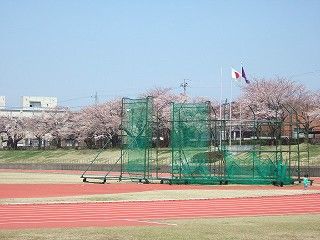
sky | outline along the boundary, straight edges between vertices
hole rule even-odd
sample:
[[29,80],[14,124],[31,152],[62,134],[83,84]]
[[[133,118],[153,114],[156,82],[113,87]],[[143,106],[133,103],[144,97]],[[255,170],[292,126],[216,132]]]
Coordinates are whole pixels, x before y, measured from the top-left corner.
[[258,78],[274,79],[278,77],[284,77],[305,85],[309,90],[320,90],[320,0],[241,0],[216,1],[194,0],[86,0],[0,0],[0,96],[6,96],[7,107],[19,107],[21,96],[56,96],[60,105],[78,108],[95,102],[94,96],[97,91],[99,103],[118,97],[127,97],[136,98],[142,93],[155,87],[171,87],[175,93],[182,92],[181,84],[185,78],[189,85],[186,92],[194,97],[201,96],[219,100],[221,81],[223,90],[222,99],[231,98],[230,88],[232,84],[232,97],[239,95],[242,83],[231,83],[231,67],[240,71],[242,63],[249,79]]

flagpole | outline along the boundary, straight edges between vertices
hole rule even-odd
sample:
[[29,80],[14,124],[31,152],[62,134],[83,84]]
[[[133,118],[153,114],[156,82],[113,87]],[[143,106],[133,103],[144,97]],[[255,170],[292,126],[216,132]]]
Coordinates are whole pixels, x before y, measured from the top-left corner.
[[[242,104],[243,103],[239,102],[240,112],[240,147],[242,144]],[[241,60],[241,78],[244,76],[242,76],[243,74],[243,63]]]
[[220,149],[221,151],[222,143],[222,130],[221,132],[222,128],[222,86],[223,88],[222,83],[223,85],[222,76],[222,66],[220,69],[220,110],[219,108],[220,113],[218,114],[220,114],[219,119],[220,117],[220,140],[219,138]]
[[229,111],[230,109],[229,116],[229,146],[231,146],[231,139],[232,135],[231,130],[232,130],[231,126],[232,116],[232,107],[233,91],[233,80],[231,77],[231,83],[230,94],[230,98],[229,109],[230,107]]
[[241,102],[239,102],[240,114],[240,147],[242,144],[242,107]]

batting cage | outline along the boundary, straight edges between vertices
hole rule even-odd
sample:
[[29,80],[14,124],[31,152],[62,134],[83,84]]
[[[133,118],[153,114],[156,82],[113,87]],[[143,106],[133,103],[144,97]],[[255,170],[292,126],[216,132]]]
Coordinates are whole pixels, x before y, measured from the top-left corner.
[[[108,178],[113,179],[137,181],[147,183],[154,181],[166,182],[170,184],[226,184],[230,183],[243,184],[268,184],[281,185],[290,184],[296,181],[301,181],[301,177],[309,172],[309,157],[308,142],[301,144],[304,137],[300,134],[301,123],[294,109],[283,105],[281,119],[277,114],[271,119],[258,118],[253,108],[249,107],[252,114],[240,115],[235,114],[231,117],[231,104],[224,104],[217,118],[217,110],[210,102],[194,103],[171,103],[170,114],[170,119],[160,123],[159,110],[155,113],[153,106],[153,97],[138,99],[123,98],[121,122],[119,129],[121,137],[121,157],[113,164],[106,165],[106,174],[102,176],[92,177],[106,181]],[[87,174],[83,174],[84,181],[91,177]],[[159,144],[163,140],[169,144]],[[115,177],[114,171],[118,172]],[[90,165],[94,164],[93,160]]]
[[171,152],[172,156],[171,167],[171,182],[176,183],[188,183],[209,184],[213,184],[220,181],[221,167],[222,159],[218,152],[211,152],[212,136],[212,131],[210,115],[211,107],[210,102],[205,103],[172,103],[171,116]]
[[151,97],[143,99],[135,99],[123,98],[122,103],[122,113],[121,134],[122,138],[121,159],[121,174],[128,174],[130,179],[135,179],[147,181],[152,177],[152,173],[150,161],[152,158],[152,154],[151,147],[152,149],[153,115],[153,110],[152,99]]

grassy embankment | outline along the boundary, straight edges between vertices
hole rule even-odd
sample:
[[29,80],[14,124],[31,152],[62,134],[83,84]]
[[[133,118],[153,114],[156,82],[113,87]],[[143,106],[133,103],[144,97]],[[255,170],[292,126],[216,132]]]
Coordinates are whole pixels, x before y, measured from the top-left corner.
[[[93,160],[96,156],[101,150],[81,149],[82,150],[66,149],[59,149],[55,150],[4,150],[0,151],[0,163],[40,163],[44,164],[59,163],[86,164]],[[102,151],[95,162],[98,163],[114,163],[120,158],[121,154],[120,149],[107,149]],[[171,161],[171,155],[170,150],[166,149],[160,149],[158,157],[159,161],[166,162]],[[153,150],[151,154],[153,159],[155,159],[155,150]]]
[[[58,149],[56,150],[8,150],[0,151],[0,163],[48,163],[46,164],[55,163],[89,163],[97,154],[99,150],[83,149],[79,150],[67,149]],[[115,161],[120,157],[120,149],[107,149],[109,150],[102,151],[97,160],[97,162],[105,162],[106,160]]]
[[111,239],[132,240],[146,239],[163,240],[173,239],[177,240],[188,239],[237,239],[241,240],[260,239],[280,239],[284,240],[299,239],[318,239],[320,234],[320,215],[313,215],[286,216],[260,217],[232,218],[204,219],[178,220],[162,221],[171,225],[166,225],[139,227],[90,228],[48,229],[16,230],[0,230],[0,239],[16,240],[21,239],[35,240],[38,239],[63,239],[67,240],[84,239],[107,240]]
[[[59,149],[57,150],[4,150],[0,151],[0,163],[48,163],[46,164],[55,163],[89,163],[95,157],[99,150],[81,149],[83,150],[72,150]],[[117,161],[120,156],[120,149],[108,149],[103,151],[102,152],[97,159],[96,163],[113,163]],[[309,145],[309,158],[311,166],[320,166],[320,145]],[[170,149],[160,149],[158,157],[159,161],[163,163],[167,163],[171,161],[171,156]],[[307,159],[306,144],[301,144],[300,147],[301,152],[300,157],[303,162]],[[262,150],[275,150],[274,148],[270,147],[263,147]],[[292,160],[297,158],[297,153],[293,153],[291,156]],[[282,150],[288,150],[288,146],[282,146]],[[292,146],[291,150],[296,150],[298,146]],[[152,151],[153,158],[155,158],[155,150]],[[288,154],[284,152],[284,157],[288,156]]]

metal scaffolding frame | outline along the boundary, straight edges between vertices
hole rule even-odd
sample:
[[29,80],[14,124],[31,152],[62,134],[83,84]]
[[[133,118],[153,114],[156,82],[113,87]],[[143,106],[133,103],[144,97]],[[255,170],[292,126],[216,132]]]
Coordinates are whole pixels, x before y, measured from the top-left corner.
[[[122,141],[121,155],[117,161],[109,165],[105,175],[101,176],[91,176],[86,173],[95,162],[95,159],[81,177],[86,181],[91,178],[100,179],[104,182],[108,179],[126,180],[137,181],[146,183],[157,181],[173,184],[226,184],[230,183],[245,184],[269,184],[280,185],[291,184],[295,181],[300,181],[303,174],[308,174],[309,160],[309,148],[308,141],[302,145],[300,130],[301,125],[296,111],[290,105],[282,106],[282,111],[285,111],[286,118],[281,120],[277,113],[273,119],[258,119],[255,108],[251,106],[246,107],[253,117],[244,119],[233,117],[232,120],[227,101],[223,106],[222,116],[218,118],[215,110],[210,102],[198,103],[171,103],[170,136],[170,146],[160,149],[160,141],[162,137],[159,128],[160,124],[158,115],[153,112],[153,99],[149,97],[142,99],[135,99],[123,98],[122,103],[121,137]],[[307,160],[302,160],[301,154]]]

